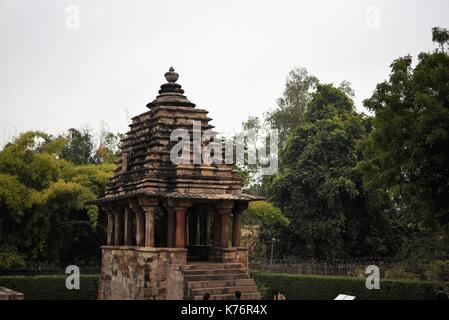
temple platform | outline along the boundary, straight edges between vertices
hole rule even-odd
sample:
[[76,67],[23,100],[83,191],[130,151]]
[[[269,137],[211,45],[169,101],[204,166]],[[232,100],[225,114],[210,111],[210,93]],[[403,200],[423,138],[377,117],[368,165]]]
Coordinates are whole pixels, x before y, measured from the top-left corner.
[[214,257],[219,257],[214,261],[203,261],[187,262],[187,249],[171,248],[159,248],[120,246],[102,246],[102,263],[99,287],[98,298],[102,300],[130,299],[159,300],[203,299],[205,294],[209,293],[211,299],[219,300],[233,298],[236,291],[240,291],[243,299],[260,299],[260,295],[248,272],[247,253],[246,248],[211,248]]

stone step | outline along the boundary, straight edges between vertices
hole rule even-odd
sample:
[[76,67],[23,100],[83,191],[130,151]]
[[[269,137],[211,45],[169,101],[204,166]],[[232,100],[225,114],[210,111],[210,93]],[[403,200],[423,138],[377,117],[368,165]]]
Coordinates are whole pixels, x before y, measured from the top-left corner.
[[205,262],[203,263],[189,263],[185,265],[181,266],[183,270],[196,270],[201,269],[199,270],[210,269],[230,269],[235,268],[233,269],[244,268],[243,264],[237,263],[221,263]]
[[254,285],[254,281],[250,278],[251,279],[239,279],[227,280],[205,281],[195,281],[187,282],[187,289],[206,288],[218,287],[239,286],[245,286]]
[[206,274],[184,275],[184,281],[188,282],[197,281],[210,281],[227,280],[248,279],[250,279],[250,275],[246,272],[245,273],[223,274]]
[[207,293],[211,295],[236,294],[234,293],[239,290],[242,294],[245,293],[253,293],[257,292],[257,287],[253,285],[248,285],[250,286],[243,286],[221,287],[199,288],[189,290],[189,296],[196,296],[200,295],[202,296]]
[[[235,295],[233,294],[220,294],[216,295],[210,295],[210,300],[234,300]],[[260,293],[256,292],[252,293],[242,293],[241,300],[259,300],[262,298],[261,297]],[[203,300],[203,295],[197,295],[193,297],[193,300]]]
[[184,275],[197,275],[218,274],[232,274],[247,273],[247,269],[245,268],[229,268],[225,269],[221,268],[222,269],[207,268],[209,269],[201,269],[185,270],[183,271]]

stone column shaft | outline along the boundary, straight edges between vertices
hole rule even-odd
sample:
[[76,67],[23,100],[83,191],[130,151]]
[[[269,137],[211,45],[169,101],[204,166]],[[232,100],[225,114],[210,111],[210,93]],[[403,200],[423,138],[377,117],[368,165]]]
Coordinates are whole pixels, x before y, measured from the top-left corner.
[[130,209],[127,207],[125,207],[124,210],[124,244],[128,246],[131,246],[132,244],[132,226],[131,222],[132,222],[130,213]]
[[206,220],[206,245],[210,245],[211,243],[211,221],[213,213],[213,210],[209,209],[208,208],[206,215],[207,213]]
[[154,247],[154,212],[155,208],[153,207],[144,207],[145,215],[145,246],[148,247]]
[[108,218],[107,223],[107,245],[112,245],[114,244],[114,240],[113,236],[114,232],[114,216],[112,212],[108,212],[107,215]]
[[114,239],[115,237],[114,242],[115,246],[118,246],[122,244],[121,241],[122,235],[121,214],[119,211],[116,211],[114,217],[115,217],[115,221],[114,225],[115,225]]
[[136,219],[136,245],[139,246],[144,246],[145,244],[145,225],[143,220],[143,215],[140,209],[139,209],[135,211]]
[[198,212],[196,213],[195,230],[195,245],[199,246],[200,244],[201,237],[200,232],[201,231],[200,224],[200,218],[201,214]]
[[220,247],[221,243],[220,238],[221,240],[221,221],[220,216],[218,213],[214,213],[213,233],[213,246],[216,247]]
[[167,247],[172,248],[175,246],[175,212],[173,208],[167,208]]
[[175,243],[175,247],[180,248],[184,248],[185,246],[185,218],[186,208],[175,208],[176,216],[176,230]]
[[228,218],[230,214],[229,210],[224,211],[220,210],[218,217],[220,221],[220,244],[219,246],[223,248],[227,248],[229,246],[228,237]]
[[238,212],[234,211],[233,215],[232,236],[232,247],[240,247],[241,232],[240,217],[240,212]]

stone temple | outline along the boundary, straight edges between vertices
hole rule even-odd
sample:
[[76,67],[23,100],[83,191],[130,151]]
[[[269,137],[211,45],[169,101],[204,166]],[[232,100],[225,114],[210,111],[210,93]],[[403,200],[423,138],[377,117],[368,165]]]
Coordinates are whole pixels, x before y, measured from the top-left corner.
[[[156,99],[147,105],[149,110],[133,118],[129,131],[122,142],[121,153],[114,176],[109,183],[105,197],[94,201],[108,216],[107,245],[102,246],[102,262],[98,299],[202,299],[205,293],[210,293],[210,299],[233,299],[235,291],[240,291],[243,299],[260,299],[260,295],[248,273],[248,254],[246,248],[241,247],[240,240],[241,229],[240,218],[250,201],[262,200],[262,198],[242,193],[240,180],[232,164],[223,162],[209,164],[192,161],[173,162],[170,157],[170,151],[177,141],[171,141],[170,136],[174,129],[186,129],[191,138],[199,128],[202,132],[214,128],[209,123],[208,111],[198,108],[184,96],[184,91],[177,82],[178,74],[172,68],[164,75],[167,83],[163,84]],[[190,155],[195,147],[192,142],[187,144]],[[203,141],[199,148],[204,149],[208,143]]]

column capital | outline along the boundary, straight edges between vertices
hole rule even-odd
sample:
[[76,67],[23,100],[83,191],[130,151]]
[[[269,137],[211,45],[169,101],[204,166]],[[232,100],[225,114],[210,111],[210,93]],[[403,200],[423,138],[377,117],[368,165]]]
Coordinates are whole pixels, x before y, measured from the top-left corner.
[[159,202],[157,198],[139,197],[138,200],[139,205],[144,208],[151,207],[157,207]]
[[118,200],[120,201],[116,201],[112,206],[118,207],[119,208],[123,208],[128,207],[128,202],[125,200]]
[[216,209],[216,210],[220,211],[223,210],[232,211],[232,210],[234,207],[234,201],[225,200],[225,201],[216,202],[214,205]]
[[136,201],[130,201],[128,204],[129,208],[134,211],[138,211],[142,209],[141,208],[138,202]]
[[179,209],[183,208],[187,209],[192,206],[192,201],[183,199],[168,199],[167,202],[168,207],[174,208],[175,209]]
[[231,214],[233,212],[233,208],[232,207],[230,208],[216,208],[217,215],[218,214],[222,215]]
[[103,204],[102,207],[104,211],[108,214],[114,214],[113,206],[112,205],[108,203],[109,204]]
[[244,211],[248,209],[249,203],[250,202],[237,201],[239,202],[236,202],[233,209],[233,213],[240,214]]

